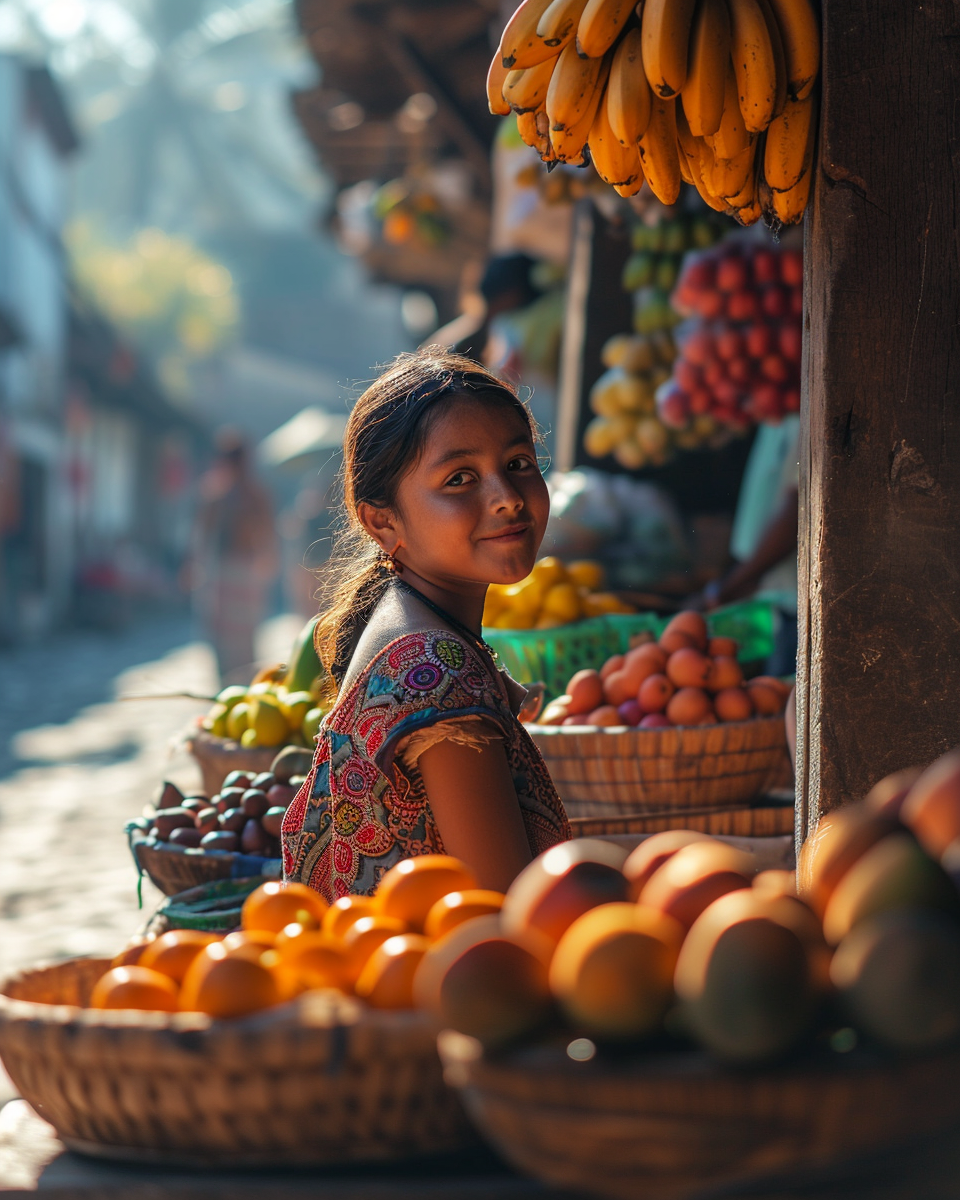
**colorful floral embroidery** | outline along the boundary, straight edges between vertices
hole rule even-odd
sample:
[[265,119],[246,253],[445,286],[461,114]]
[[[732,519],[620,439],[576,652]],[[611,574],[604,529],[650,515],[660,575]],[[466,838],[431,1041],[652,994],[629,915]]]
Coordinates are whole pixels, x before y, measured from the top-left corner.
[[448,631],[435,631],[400,637],[379,654],[326,717],[319,731],[313,769],[287,812],[282,829],[284,878],[301,880],[332,901],[346,894],[372,894],[384,872],[401,859],[444,850],[418,768],[393,760],[397,745],[411,732],[452,716],[483,716],[500,726],[532,853],[537,854],[570,836],[566,817],[539,752],[510,710],[503,684],[474,648]]

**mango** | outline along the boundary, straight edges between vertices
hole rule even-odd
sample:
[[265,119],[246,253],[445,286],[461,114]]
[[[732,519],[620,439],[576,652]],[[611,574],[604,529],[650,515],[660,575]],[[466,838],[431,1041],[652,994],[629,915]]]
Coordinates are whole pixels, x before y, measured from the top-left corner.
[[823,932],[828,943],[835,946],[858,924],[870,917],[899,908],[930,908],[955,913],[960,909],[960,897],[942,867],[928,856],[909,833],[905,832],[888,836],[865,853],[844,876],[832,893],[823,916]]
[[542,854],[523,870],[506,892],[501,915],[504,932],[509,935],[520,935],[531,930],[548,939],[553,946],[578,916],[601,904],[629,900],[628,885],[621,869],[628,853],[619,846],[596,839],[577,839],[556,846]]
[[639,902],[665,913],[689,929],[704,910],[725,893],[750,887],[754,861],[746,854],[716,839],[690,843],[668,858],[650,878],[640,893]]
[[779,1057],[797,1042],[811,1022],[818,998],[805,944],[793,926],[794,914],[790,901],[764,898],[750,889],[727,894],[709,906],[692,926],[681,949],[675,975],[675,987],[685,1022],[702,1044],[721,1059],[742,1063],[756,1063]]
[[673,976],[684,932],[680,924],[654,910],[630,903],[611,903],[594,908],[576,919],[559,941],[551,963],[549,978],[551,990],[569,1021],[589,1036],[616,1038],[636,1038],[653,1033],[660,1025],[673,996]]
[[892,818],[876,814],[861,805],[852,805],[826,814],[802,846],[798,858],[798,893],[818,915],[823,916],[832,892],[845,874],[864,853],[877,843],[898,830],[901,826]]
[[845,937],[836,950],[831,966],[831,978],[842,1004],[854,1024],[881,1042],[901,1050],[927,1050],[943,1044],[960,1035],[960,930],[954,922],[938,913],[916,909],[883,913],[863,921]]
[[663,831],[647,838],[631,852],[624,865],[623,872],[629,882],[631,899],[637,900],[648,880],[663,863],[680,849],[695,842],[712,840],[709,835],[690,830],[677,829]]
[[457,927],[429,948],[417,969],[413,983],[413,997],[416,1005],[431,1014],[439,1025],[476,1038],[488,1048],[503,1045],[535,1030],[545,1021],[552,1007],[548,979],[550,946],[534,934],[507,935],[503,930],[498,916],[476,918]]
[[286,784],[296,775],[306,775],[312,767],[313,752],[309,750],[291,746],[287,746],[274,758],[270,768],[276,782]]
[[910,789],[901,807],[900,818],[913,832],[920,843],[932,857],[939,859],[950,844],[960,836],[960,747],[940,757],[923,773]]

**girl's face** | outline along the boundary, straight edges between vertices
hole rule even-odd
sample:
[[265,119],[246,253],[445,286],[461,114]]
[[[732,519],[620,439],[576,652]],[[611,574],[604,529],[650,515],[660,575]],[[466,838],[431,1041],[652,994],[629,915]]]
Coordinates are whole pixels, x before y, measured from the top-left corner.
[[456,591],[475,593],[491,583],[514,583],[528,575],[535,561],[549,515],[549,499],[526,420],[509,405],[466,398],[451,401],[432,423],[419,461],[400,482],[392,526],[398,560],[425,579]]

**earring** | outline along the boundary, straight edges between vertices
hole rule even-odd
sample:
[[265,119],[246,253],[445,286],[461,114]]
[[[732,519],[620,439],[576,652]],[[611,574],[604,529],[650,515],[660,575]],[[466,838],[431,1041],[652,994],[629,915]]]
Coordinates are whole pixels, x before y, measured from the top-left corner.
[[391,554],[381,549],[378,555],[378,565],[385,570],[393,574],[401,575],[403,570],[403,564],[398,561],[395,554]]

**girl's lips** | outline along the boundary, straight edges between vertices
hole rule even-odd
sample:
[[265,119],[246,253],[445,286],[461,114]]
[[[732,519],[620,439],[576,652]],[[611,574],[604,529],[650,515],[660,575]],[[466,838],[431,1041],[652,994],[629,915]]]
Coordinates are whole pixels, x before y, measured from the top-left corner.
[[480,540],[492,540],[507,541],[518,540],[529,532],[530,526],[526,525],[511,526],[497,534],[491,535]]

